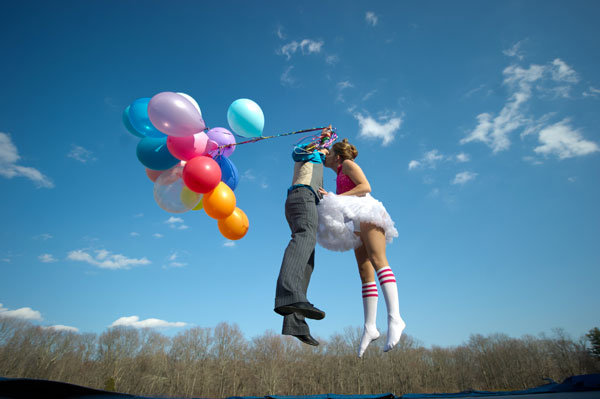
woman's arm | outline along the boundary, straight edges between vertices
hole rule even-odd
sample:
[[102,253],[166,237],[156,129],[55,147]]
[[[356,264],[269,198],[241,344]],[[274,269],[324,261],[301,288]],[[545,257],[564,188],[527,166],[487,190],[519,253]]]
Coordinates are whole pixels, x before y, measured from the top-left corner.
[[371,192],[371,188],[369,183],[364,173],[358,164],[351,160],[345,160],[342,164],[342,172],[350,178],[356,185],[353,189],[339,195],[346,195],[363,196],[366,194]]

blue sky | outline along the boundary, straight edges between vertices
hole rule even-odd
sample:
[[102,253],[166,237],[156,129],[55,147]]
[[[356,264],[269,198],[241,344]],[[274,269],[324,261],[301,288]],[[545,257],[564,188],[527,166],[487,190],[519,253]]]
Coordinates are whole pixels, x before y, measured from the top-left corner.
[[[282,209],[292,173],[291,150],[299,135],[239,146],[230,157],[242,176],[235,192],[238,206],[249,216],[250,230],[243,239],[231,243],[220,235],[216,222],[202,211],[173,215],[162,210],[153,200],[153,185],[134,154],[138,140],[123,127],[120,114],[133,100],[166,91],[184,92],[197,99],[208,127],[227,127],[226,110],[238,98],[254,99],[265,114],[264,136],[331,124],[359,148],[358,162],[368,177],[375,197],[385,204],[401,235],[388,247],[388,257],[398,280],[401,313],[407,323],[406,332],[426,345],[457,346],[474,334],[504,333],[517,337],[562,329],[577,338],[599,324],[600,166],[600,31],[596,19],[600,4],[583,1],[344,2],[340,1],[258,2],[66,1],[58,2],[6,2],[0,6],[0,185],[1,195],[0,264],[0,314],[26,318],[40,325],[99,333],[113,325],[151,326],[168,335],[193,326],[212,327],[221,322],[237,323],[248,339],[281,328],[281,317],[272,312],[276,280],[289,232]],[[352,253],[333,253],[319,247],[308,299],[327,312],[325,320],[310,322],[312,334],[324,338],[363,323],[360,282]],[[377,316],[380,331],[387,329],[383,299]],[[325,187],[334,191],[334,173],[326,170]]]

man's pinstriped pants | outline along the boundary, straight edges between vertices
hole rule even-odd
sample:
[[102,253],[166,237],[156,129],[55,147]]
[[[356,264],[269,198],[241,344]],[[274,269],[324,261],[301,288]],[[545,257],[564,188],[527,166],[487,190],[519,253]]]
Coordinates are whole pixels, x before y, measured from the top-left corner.
[[[292,233],[292,237],[285,251],[276,288],[275,307],[283,306],[298,302],[308,302],[306,296],[307,290],[314,267],[314,262],[318,217],[315,194],[307,187],[298,187],[291,190],[288,194],[285,205],[285,214]],[[282,334],[289,335],[304,335],[309,334],[309,328],[303,316],[293,313],[284,317]]]

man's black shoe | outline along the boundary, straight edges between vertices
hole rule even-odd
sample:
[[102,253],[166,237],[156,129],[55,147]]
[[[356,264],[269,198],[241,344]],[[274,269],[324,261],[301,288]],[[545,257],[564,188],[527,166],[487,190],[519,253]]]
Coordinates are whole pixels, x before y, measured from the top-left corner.
[[294,335],[294,337],[298,338],[300,341],[306,344],[314,346],[318,346],[319,344],[319,342],[313,338],[310,334],[305,334],[307,335]]
[[293,313],[297,313],[307,318],[318,320],[322,320],[325,316],[325,312],[315,307],[311,304],[307,302],[299,302],[288,305],[285,305],[275,308],[274,311],[279,314],[284,316]]

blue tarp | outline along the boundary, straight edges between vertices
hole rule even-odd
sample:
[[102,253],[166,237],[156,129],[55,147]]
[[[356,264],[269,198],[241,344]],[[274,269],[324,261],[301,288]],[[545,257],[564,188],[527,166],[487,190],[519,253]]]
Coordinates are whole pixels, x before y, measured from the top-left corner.
[[505,396],[527,395],[538,394],[560,393],[573,392],[598,391],[598,396],[600,399],[600,374],[585,375],[573,376],[566,379],[561,383],[552,382],[541,386],[525,390],[509,391],[479,391],[473,390],[456,393],[415,394],[408,394],[402,395],[402,399],[439,398],[467,398],[474,397]]
[[[550,398],[554,399],[579,398],[585,399],[596,398],[600,399],[600,374],[571,376],[560,383],[552,382],[538,387],[525,390],[513,391],[467,391],[456,393],[413,394],[405,394],[401,396],[396,396],[390,393],[363,395],[345,395],[331,394],[296,396],[286,396],[280,395],[253,397],[231,397],[227,399],[400,399],[493,397],[498,398],[524,395],[528,398]],[[0,377],[0,399],[58,398],[89,399],[158,399],[98,390],[60,382],[42,380]]]

